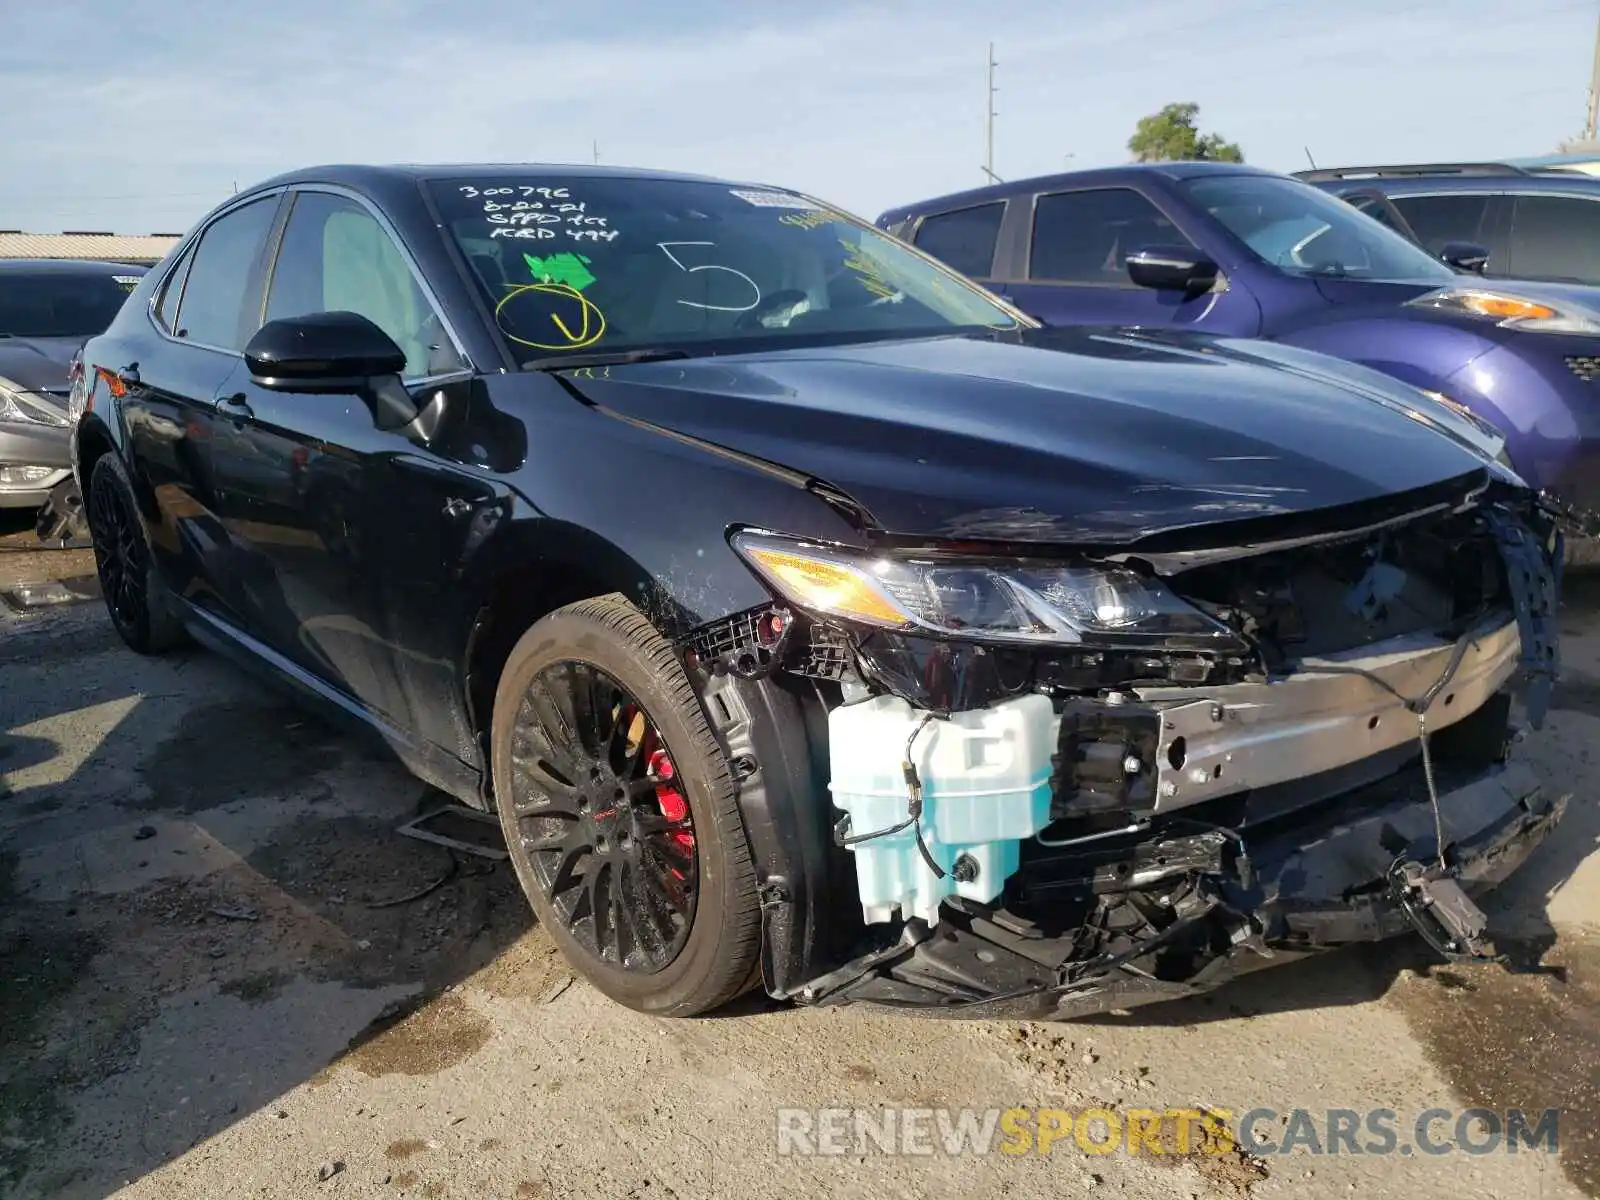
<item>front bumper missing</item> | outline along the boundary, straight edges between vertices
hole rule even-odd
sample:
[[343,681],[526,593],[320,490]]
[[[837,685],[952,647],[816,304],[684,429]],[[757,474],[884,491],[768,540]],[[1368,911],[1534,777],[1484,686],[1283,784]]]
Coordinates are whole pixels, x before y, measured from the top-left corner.
[[[994,912],[954,912],[934,930],[910,921],[898,942],[865,955],[798,990],[800,1001],[819,1004],[856,1002],[970,1017],[1069,1018],[1204,993],[1240,973],[1334,947],[1389,938],[1417,926],[1394,882],[1398,866],[1437,859],[1434,813],[1421,780],[1409,772],[1340,799],[1312,818],[1256,836],[1244,830],[1248,854],[1231,852],[1231,832],[1145,840],[1129,850],[1143,861],[1164,861],[1172,867],[1164,876],[1132,873],[1142,890],[1102,900],[1164,903],[1182,891],[1169,929],[1131,952],[1085,956],[1077,951],[1078,938],[1041,937],[1038,930]],[[1503,763],[1466,780],[1440,781],[1439,810],[1449,875],[1465,894],[1480,894],[1511,874],[1549,834],[1565,813],[1566,799],[1549,800],[1526,765]],[[1172,947],[1184,939],[1201,948],[1173,965]]]
[[[1133,694],[1156,710],[1160,720],[1154,812],[1160,813],[1243,791],[1299,779],[1358,761],[1418,740],[1418,722],[1396,696],[1421,697],[1448,667],[1455,645],[1430,636],[1401,639],[1362,651],[1303,661],[1293,675],[1273,681],[1206,688],[1200,700],[1192,687],[1137,688]],[[1449,684],[1426,713],[1427,730],[1434,732],[1474,713],[1515,673],[1521,648],[1517,623],[1509,619],[1472,637]],[[1329,666],[1362,670],[1365,676],[1318,671]],[[1372,677],[1383,680],[1394,692],[1378,687]]]

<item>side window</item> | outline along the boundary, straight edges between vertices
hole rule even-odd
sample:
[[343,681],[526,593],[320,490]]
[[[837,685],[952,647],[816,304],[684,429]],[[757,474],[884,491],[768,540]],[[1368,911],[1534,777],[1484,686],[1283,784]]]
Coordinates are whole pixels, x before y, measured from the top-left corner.
[[1600,283],[1600,201],[1572,197],[1523,195],[1516,198],[1507,271],[1518,276]]
[[1030,261],[1030,279],[1075,283],[1133,286],[1124,267],[1129,254],[1152,245],[1189,245],[1189,240],[1144,196],[1129,188],[1108,188],[1042,195],[1036,201]]
[[157,319],[162,328],[170,333],[176,331],[177,310],[186,278],[194,257],[194,247],[191,246],[169,276],[164,284],[160,302],[157,308]]
[[352,311],[366,317],[386,332],[407,353],[405,377],[416,378],[456,370],[463,365],[442,325],[412,273],[409,263],[384,226],[363,206],[347,198],[327,193],[308,191],[297,194],[280,247],[269,290],[266,317],[271,320],[330,311]]
[[175,335],[205,345],[234,350],[241,349],[247,337],[240,331],[246,294],[255,278],[261,251],[276,214],[277,195],[250,203],[227,214],[206,229],[192,255],[173,328]]
[[1391,197],[1391,201],[1412,227],[1418,238],[1429,252],[1437,256],[1448,241],[1484,243],[1482,230],[1489,199],[1486,195],[1451,194],[1447,195]]
[[992,273],[996,245],[1005,207],[1004,201],[990,203],[929,216],[923,219],[915,234],[914,244],[926,253],[942,261],[958,272],[975,278],[988,278]]

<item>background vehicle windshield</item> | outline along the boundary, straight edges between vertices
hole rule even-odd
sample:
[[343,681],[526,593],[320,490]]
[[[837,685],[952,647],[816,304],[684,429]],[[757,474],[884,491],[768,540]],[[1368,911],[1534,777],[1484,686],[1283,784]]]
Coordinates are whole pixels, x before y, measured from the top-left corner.
[[429,185],[447,226],[488,297],[499,329],[523,361],[565,353],[664,348],[702,352],[742,349],[741,342],[823,341],[1016,328],[1014,317],[967,281],[841,213],[781,190],[688,181],[527,174],[470,183],[445,179]]
[[124,275],[56,272],[0,271],[0,337],[89,338],[104,331],[140,280],[133,270]]
[[1244,242],[1263,261],[1291,273],[1422,283],[1445,283],[1454,279],[1456,274],[1417,245],[1347,203],[1300,181],[1269,176],[1232,175],[1191,180],[1186,186],[1191,197]]

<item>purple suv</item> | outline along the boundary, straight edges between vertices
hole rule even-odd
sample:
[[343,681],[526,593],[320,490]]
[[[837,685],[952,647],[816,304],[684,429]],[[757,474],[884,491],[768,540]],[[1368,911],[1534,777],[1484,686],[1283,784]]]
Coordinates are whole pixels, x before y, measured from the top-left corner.
[[1154,326],[1270,341],[1337,356],[1382,371],[1474,413],[1502,431],[1514,468],[1558,503],[1577,531],[1600,534],[1600,288],[1483,278],[1481,251],[1464,244],[1445,247],[1440,259],[1336,197],[1295,179],[1236,164],[1183,162],[1124,166],[1005,183],[890,210],[877,223],[979,281],[1046,323]]

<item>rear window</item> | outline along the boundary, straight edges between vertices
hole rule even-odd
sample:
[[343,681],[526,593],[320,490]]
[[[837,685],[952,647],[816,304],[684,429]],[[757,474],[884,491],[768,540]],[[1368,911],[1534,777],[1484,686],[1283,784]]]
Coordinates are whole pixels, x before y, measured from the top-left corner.
[[126,298],[140,280],[141,274],[130,270],[126,273],[0,272],[0,336],[86,338],[102,333],[116,316]]
[[995,202],[925,217],[919,226],[912,242],[920,249],[966,275],[981,278],[991,276],[998,236],[1004,212],[1004,202]]

